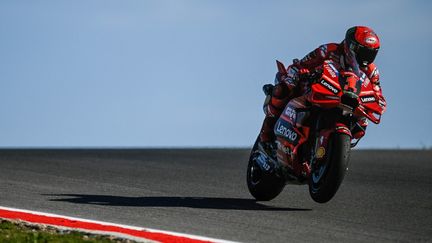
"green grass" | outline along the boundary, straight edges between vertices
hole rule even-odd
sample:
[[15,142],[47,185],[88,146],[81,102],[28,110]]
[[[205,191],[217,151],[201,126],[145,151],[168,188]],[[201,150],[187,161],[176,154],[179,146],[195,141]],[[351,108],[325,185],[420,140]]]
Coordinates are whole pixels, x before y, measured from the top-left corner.
[[89,234],[79,232],[71,231],[66,231],[58,230],[54,228],[50,227],[43,227],[33,226],[21,223],[14,223],[6,221],[0,221],[0,242],[12,242],[14,243],[19,242],[28,243],[26,242],[37,243],[59,242],[72,243],[87,243],[100,242],[104,243],[121,242],[132,242],[127,240],[115,239],[111,240],[106,236],[97,236]]

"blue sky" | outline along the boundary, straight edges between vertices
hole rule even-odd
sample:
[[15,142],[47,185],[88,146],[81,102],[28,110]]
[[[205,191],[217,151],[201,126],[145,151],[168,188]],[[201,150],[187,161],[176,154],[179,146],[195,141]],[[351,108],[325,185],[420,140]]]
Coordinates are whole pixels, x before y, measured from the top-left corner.
[[263,120],[262,104],[264,97],[260,87],[274,79],[276,58],[288,64],[294,58],[300,58],[321,44],[341,41],[347,28],[356,25],[369,25],[380,35],[382,47],[376,60],[381,72],[381,83],[389,105],[380,125],[370,124],[366,137],[360,143],[359,148],[415,148],[432,147],[432,134],[430,127],[432,112],[429,93],[432,89],[431,71],[432,39],[432,2],[428,1],[319,1],[112,1],[22,1],[0,1],[0,109],[2,116],[0,123],[0,147],[210,147],[251,146]]

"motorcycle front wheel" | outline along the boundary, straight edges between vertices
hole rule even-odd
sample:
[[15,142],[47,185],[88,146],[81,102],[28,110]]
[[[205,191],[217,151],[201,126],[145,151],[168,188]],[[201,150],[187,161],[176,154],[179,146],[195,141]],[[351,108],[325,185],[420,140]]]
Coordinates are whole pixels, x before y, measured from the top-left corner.
[[273,199],[280,194],[283,189],[285,185],[285,180],[276,175],[275,171],[269,172],[263,171],[257,163],[255,158],[258,147],[259,137],[255,143],[252,149],[247,168],[247,184],[249,191],[254,198],[258,201],[268,201]]
[[349,135],[341,133],[334,133],[330,141],[329,148],[329,153],[325,161],[315,166],[313,166],[311,175],[309,181],[309,189],[310,195],[315,202],[321,203],[325,203],[329,201],[333,198],[341,184],[347,170],[350,154],[350,143],[351,139]]

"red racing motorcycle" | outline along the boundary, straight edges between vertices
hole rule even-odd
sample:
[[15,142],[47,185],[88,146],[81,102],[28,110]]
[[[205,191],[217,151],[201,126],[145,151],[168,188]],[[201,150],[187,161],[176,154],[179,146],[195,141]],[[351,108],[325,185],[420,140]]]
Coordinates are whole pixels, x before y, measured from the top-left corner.
[[[357,144],[359,140],[352,137],[351,132],[356,126],[358,120],[366,118],[376,124],[380,123],[381,116],[385,110],[386,105],[385,100],[374,92],[373,85],[363,72],[359,70],[357,65],[348,72],[340,72],[332,61],[328,60],[323,63],[321,68],[310,76],[311,81],[310,90],[304,95],[293,99],[288,103],[276,124],[274,130],[276,137],[275,148],[269,150],[261,147],[258,138],[252,149],[247,168],[247,183],[249,191],[257,200],[264,201],[273,199],[282,191],[286,184],[308,185],[310,194],[313,200],[319,203],[325,203],[332,199],[342,182],[348,168],[351,148]],[[286,74],[286,70],[282,63],[277,62],[280,74]],[[302,167],[306,164],[311,172],[305,173]]]

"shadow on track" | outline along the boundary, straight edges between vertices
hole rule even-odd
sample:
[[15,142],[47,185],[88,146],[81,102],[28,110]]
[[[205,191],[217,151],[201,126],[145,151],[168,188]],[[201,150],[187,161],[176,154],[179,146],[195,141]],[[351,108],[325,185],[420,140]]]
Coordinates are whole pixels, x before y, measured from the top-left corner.
[[274,207],[263,205],[252,199],[228,198],[193,197],[166,197],[162,196],[152,197],[129,197],[105,195],[95,195],[73,194],[41,194],[47,196],[64,197],[62,198],[50,199],[50,201],[65,202],[80,204],[88,204],[110,206],[123,206],[146,207],[187,207],[191,208],[214,209],[239,210],[256,210],[279,211],[309,211],[312,209],[279,207]]

